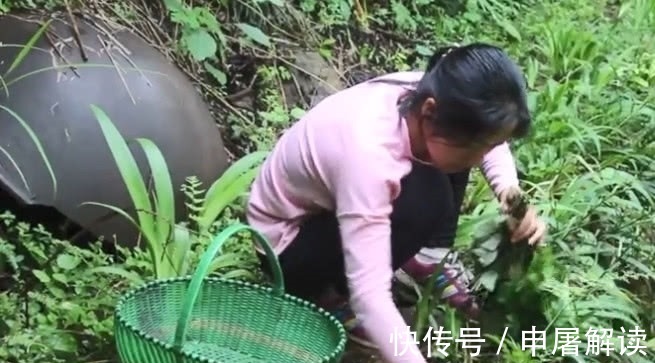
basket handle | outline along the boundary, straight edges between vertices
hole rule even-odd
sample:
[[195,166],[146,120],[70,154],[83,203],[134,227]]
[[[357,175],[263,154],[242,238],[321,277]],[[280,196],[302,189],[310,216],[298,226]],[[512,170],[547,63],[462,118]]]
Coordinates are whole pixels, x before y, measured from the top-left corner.
[[223,245],[232,235],[245,230],[248,230],[253,233],[255,239],[264,250],[273,274],[273,293],[277,295],[283,295],[285,291],[284,282],[281,269],[275,253],[265,237],[256,230],[249,226],[241,223],[237,223],[228,227],[214,237],[206,252],[204,253],[192,278],[182,303],[181,315],[178,321],[175,336],[174,347],[179,350],[183,344],[192,310],[199,294],[202,281],[206,276],[212,261]]

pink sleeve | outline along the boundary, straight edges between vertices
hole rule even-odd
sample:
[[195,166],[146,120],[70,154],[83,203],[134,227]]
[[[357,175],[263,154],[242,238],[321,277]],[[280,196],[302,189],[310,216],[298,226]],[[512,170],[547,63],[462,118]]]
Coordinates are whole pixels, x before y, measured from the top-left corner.
[[392,159],[387,151],[362,154],[345,158],[332,182],[335,190],[338,217],[342,236],[346,275],[349,283],[351,307],[373,343],[377,345],[384,360],[390,363],[426,363],[415,344],[405,344],[412,341],[402,337],[390,339],[396,332],[400,335],[409,331],[406,323],[393,302],[391,292],[392,266],[389,216],[392,210],[392,200],[399,193],[400,181],[404,173],[409,171],[410,165]]
[[488,183],[494,192],[497,197],[503,189],[514,186],[519,186],[519,182],[514,159],[510,149],[508,143],[503,143],[490,150],[484,157],[481,164],[481,169]]

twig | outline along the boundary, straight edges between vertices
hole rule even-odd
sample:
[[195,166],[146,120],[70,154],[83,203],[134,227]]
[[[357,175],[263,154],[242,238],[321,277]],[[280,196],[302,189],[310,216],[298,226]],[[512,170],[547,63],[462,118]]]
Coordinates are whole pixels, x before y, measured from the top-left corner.
[[107,55],[111,61],[115,68],[125,87],[125,88],[129,95],[134,105],[136,102],[123,75],[122,74],[118,64],[117,63],[111,54],[110,50],[106,45],[104,41],[100,35],[98,33],[97,37],[105,50],[107,53]]
[[[280,93],[280,95],[282,99],[282,103],[286,109],[287,108],[290,107],[289,106],[287,102],[286,92],[285,92],[281,77],[278,73],[275,77],[275,80]],[[274,67],[276,68],[278,67],[278,63],[275,59],[274,62]]]
[[145,74],[131,58],[126,54],[122,53],[122,51],[123,50],[119,49],[118,50],[123,56],[145,79],[148,86],[152,87],[152,84],[148,78]]
[[95,28],[96,27],[123,51],[123,52],[128,55],[132,55],[131,54],[130,50],[125,47],[122,43],[118,41],[118,39],[111,34],[111,32],[102,26],[96,23],[94,23]]
[[300,97],[305,104],[305,106],[311,106],[311,99],[307,97],[305,97],[303,90],[296,76],[292,74],[291,78],[294,84],[294,86]]
[[84,47],[81,40],[81,36],[77,25],[77,21],[76,21],[71,8],[70,4],[68,0],[64,0],[66,8],[68,14],[73,27],[75,40],[77,43],[80,50],[82,60],[87,63],[88,59],[88,58],[85,51],[84,52]]
[[75,75],[79,78],[81,77],[77,70],[75,66],[73,66],[61,52],[58,48],[56,42],[55,43],[49,33],[46,30],[45,34],[46,38],[52,47],[55,53],[67,64]]

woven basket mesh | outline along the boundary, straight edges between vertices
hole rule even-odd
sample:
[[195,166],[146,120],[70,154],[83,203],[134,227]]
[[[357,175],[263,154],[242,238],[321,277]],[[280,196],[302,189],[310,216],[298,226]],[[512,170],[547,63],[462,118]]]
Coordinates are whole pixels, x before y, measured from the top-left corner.
[[[129,292],[121,298],[116,310],[115,327],[116,343],[122,363],[254,363],[258,362],[279,363],[338,363],[343,353],[346,339],[343,327],[333,316],[312,304],[284,293],[280,274],[276,279],[277,289],[244,282],[217,278],[204,278],[195,293],[193,302],[188,300],[194,292],[190,285],[194,282],[188,277],[155,281]],[[223,242],[231,232],[250,228],[238,225],[218,236]],[[176,332],[181,324],[185,324],[184,337],[176,342]],[[194,277],[199,281],[202,276],[198,277],[200,268]],[[190,310],[185,313],[185,306]]]

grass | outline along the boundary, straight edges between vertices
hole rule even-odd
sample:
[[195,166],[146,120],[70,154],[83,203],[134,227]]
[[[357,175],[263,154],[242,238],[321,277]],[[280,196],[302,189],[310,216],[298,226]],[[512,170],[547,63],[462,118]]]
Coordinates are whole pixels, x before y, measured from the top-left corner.
[[[20,123],[34,144],[43,160],[51,178],[53,186],[53,198],[56,198],[57,190],[57,181],[54,172],[47,156],[37,136],[34,131],[22,117],[4,105],[0,105],[0,110],[9,113],[16,121]],[[46,21],[28,41],[13,60],[6,72],[0,78],[0,86],[2,86],[6,96],[9,97],[9,86],[5,80],[10,73],[23,62],[25,58],[32,49],[37,41],[48,28],[52,21]],[[27,190],[29,191],[29,185],[19,166],[14,160],[6,149],[0,146],[0,150],[10,161],[18,173]]]
[[[448,44],[487,40],[505,47],[518,60],[526,74],[536,129],[529,139],[512,145],[524,188],[530,200],[550,222],[549,246],[538,253],[520,278],[494,283],[477,259],[492,259],[497,245],[498,206],[479,172],[469,186],[456,243],[459,255],[483,276],[478,293],[485,299],[484,319],[473,323],[427,298],[419,304],[425,319],[415,326],[422,331],[438,323],[456,339],[464,328],[478,329],[484,341],[479,354],[452,341],[444,362],[652,362],[655,357],[655,239],[653,215],[655,188],[655,111],[653,104],[655,73],[655,1],[527,1],[357,1],[327,0],[204,2],[164,1],[162,7],[145,8],[135,2],[107,2],[91,1],[98,16],[126,25],[170,57],[197,85],[213,109],[231,152],[241,161],[206,190],[191,175],[183,188],[188,201],[186,206],[172,205],[171,191],[181,186],[171,185],[163,157],[149,140],[134,140],[149,157],[149,170],[156,182],[152,193],[131,160],[131,152],[104,110],[88,107],[105,131],[107,146],[112,151],[140,215],[133,221],[144,230],[145,249],[120,250],[121,259],[103,253],[96,245],[83,249],[51,237],[49,232],[3,213],[0,239],[1,281],[12,281],[11,288],[0,293],[0,310],[6,318],[0,325],[0,360],[10,362],[104,362],[113,361],[112,311],[117,295],[144,280],[191,271],[206,246],[207,237],[242,215],[242,196],[265,153],[279,134],[309,107],[308,95],[296,98],[290,90],[319,76],[293,62],[297,48],[304,47],[321,54],[347,85],[358,77],[422,67],[433,48]],[[214,261],[213,270],[235,278],[259,279],[249,241],[235,241]],[[11,60],[12,72],[1,76],[2,94],[10,94],[12,84],[40,69],[17,73],[20,60]],[[48,9],[62,6],[64,2],[52,1],[0,2],[0,11],[31,6]],[[635,326],[642,330],[645,355],[623,351]],[[520,333],[533,328],[545,336],[547,342],[533,353]],[[578,339],[578,356],[563,355],[562,344],[568,327]],[[185,206],[191,212],[183,222],[170,220],[176,210]],[[238,107],[240,97],[250,98],[251,107]],[[614,350],[606,352],[593,344],[601,341]],[[165,16],[166,27],[152,21]],[[10,165],[13,158],[1,148]],[[30,137],[38,145],[38,134]]]

